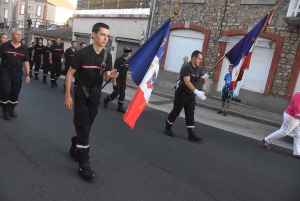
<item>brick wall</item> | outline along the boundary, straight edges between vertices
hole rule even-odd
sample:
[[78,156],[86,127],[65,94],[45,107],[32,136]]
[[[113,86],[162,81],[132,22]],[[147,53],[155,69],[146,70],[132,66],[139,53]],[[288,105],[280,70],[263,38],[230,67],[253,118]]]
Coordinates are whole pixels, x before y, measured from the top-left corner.
[[[205,1],[207,3],[199,4],[180,3],[180,0],[157,0],[154,12],[153,26],[151,32],[154,32],[168,17],[175,10],[181,8],[179,15],[174,19],[173,24],[176,28],[176,24],[183,24],[188,21],[195,26],[202,27],[209,30],[208,45],[205,54],[205,68],[209,69],[214,66],[219,58],[223,56],[226,44],[223,42],[217,42],[222,35],[230,35],[244,34],[259,22],[259,20],[275,6],[274,1],[265,2],[271,4],[257,5],[242,5],[240,0],[228,0],[225,15],[224,14],[225,0]],[[264,37],[276,41],[276,47],[270,68],[270,72],[268,77],[267,84],[264,94],[282,98],[289,99],[291,91],[295,88],[294,84],[289,82],[297,82],[294,77],[295,72],[298,77],[299,67],[295,67],[296,63],[297,52],[300,42],[300,30],[294,29],[287,26],[283,19],[286,15],[289,4],[288,0],[279,1],[278,9],[275,12],[273,19],[270,26],[269,32],[262,35]],[[215,71],[214,81],[217,82],[220,72],[219,65]],[[225,16],[222,24],[223,16]]]

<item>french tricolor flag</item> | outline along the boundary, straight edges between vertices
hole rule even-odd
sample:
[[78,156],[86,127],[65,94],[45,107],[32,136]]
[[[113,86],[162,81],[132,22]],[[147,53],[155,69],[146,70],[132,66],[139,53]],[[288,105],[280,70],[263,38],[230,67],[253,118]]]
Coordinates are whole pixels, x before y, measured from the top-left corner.
[[263,31],[266,25],[268,19],[269,20],[273,16],[273,12],[271,12],[272,16],[270,14],[270,13],[265,16],[264,17],[251,31],[247,34],[230,50],[225,54],[226,58],[230,61],[231,64],[233,64],[232,80],[231,87],[232,88],[234,89],[236,82],[242,80],[242,75],[243,77],[244,70],[248,69],[250,65],[251,55],[252,57],[252,52],[254,48],[260,33]]
[[158,74],[159,68],[161,61],[167,42],[171,24],[172,24],[171,19],[168,19],[132,56],[128,59],[124,65],[127,63],[130,65],[132,80],[139,86],[136,93],[128,107],[128,108],[123,118],[126,123],[133,129],[137,120],[143,111],[146,107],[150,98],[153,88],[155,82]]

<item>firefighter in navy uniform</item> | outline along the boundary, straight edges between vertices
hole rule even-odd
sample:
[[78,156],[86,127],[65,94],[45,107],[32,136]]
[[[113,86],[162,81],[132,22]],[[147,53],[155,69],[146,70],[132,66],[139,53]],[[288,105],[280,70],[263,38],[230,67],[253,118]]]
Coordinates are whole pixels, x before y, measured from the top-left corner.
[[1,80],[1,95],[0,102],[2,106],[3,110],[3,116],[5,120],[9,120],[13,117],[17,117],[17,115],[14,110],[14,109],[18,102],[18,98],[22,83],[23,65],[25,66],[26,77],[26,81],[27,85],[30,81],[29,74],[30,67],[29,66],[29,62],[28,46],[20,44],[22,33],[21,29],[12,29],[11,34],[12,32],[11,40],[5,43],[1,44],[0,49],[0,56],[1,66],[0,70]]
[[34,60],[35,59],[31,60],[32,56],[33,48],[35,46],[35,42],[33,42],[32,41],[31,46],[32,47],[28,48],[30,61],[29,60],[30,69],[30,73],[29,74],[31,78],[32,76],[32,69],[34,64]]
[[50,48],[52,44],[52,42],[49,38],[47,41],[47,45],[43,48],[41,58],[42,63],[43,67],[43,83],[46,84],[47,84],[47,79],[48,73],[50,70],[49,58]]
[[57,82],[56,82],[59,77],[61,74],[61,70],[62,62],[61,60],[64,53],[63,45],[60,42],[61,37],[56,37],[55,42],[50,48],[49,59],[51,75],[50,79],[51,81],[51,88],[57,87],[58,86]]
[[42,50],[45,46],[43,44],[43,38],[39,38],[38,40],[38,44],[36,44],[33,48],[32,57],[31,55],[31,60],[34,61],[35,65],[35,70],[34,72],[35,76],[35,80],[38,80],[39,79],[38,76],[41,63],[42,63],[41,58]]
[[202,83],[205,83],[208,78],[208,74],[203,75],[202,71],[198,65],[202,60],[202,53],[197,50],[192,53],[191,61],[183,65],[180,71],[180,82],[178,87],[175,92],[175,97],[173,109],[166,120],[166,124],[165,128],[164,133],[169,136],[174,137],[174,133],[172,132],[171,128],[176,119],[179,115],[183,107],[185,112],[185,117],[188,135],[188,140],[197,142],[203,140],[196,135],[194,130],[195,126],[194,120],[195,100],[195,96],[199,97],[202,101],[206,99],[204,92],[197,90],[196,86],[199,81],[199,78]]
[[[119,75],[116,81],[116,86],[113,86],[114,91],[108,96],[104,99],[104,107],[106,108],[108,107],[108,103],[113,100],[118,96],[118,106],[117,111],[123,113],[125,113],[125,109],[124,111],[123,107],[125,97],[125,93],[128,75],[129,64],[125,64],[123,68],[119,71]],[[131,56],[132,51],[129,47],[125,47],[123,52],[123,56],[122,56],[115,61],[114,68],[117,70],[125,63],[127,59],[129,59]]]
[[90,45],[85,48],[78,50],[74,56],[69,70],[66,76],[65,106],[68,110],[71,110],[73,105],[70,93],[71,84],[74,73],[76,72],[79,80],[79,82],[74,94],[74,122],[76,134],[71,140],[72,144],[69,153],[74,158],[79,161],[79,175],[85,179],[92,179],[96,177],[96,173],[92,171],[89,162],[89,136],[91,127],[98,112],[98,107],[100,99],[99,95],[94,97],[94,95],[102,85],[104,75],[106,81],[111,78],[115,80],[119,73],[113,70],[111,74],[112,66],[112,57],[110,53],[105,50],[105,45],[107,44],[109,36],[109,26],[103,23],[96,23],[92,29],[93,44]]
[[[73,57],[76,51],[77,43],[76,41],[72,41],[71,43],[71,47],[65,50],[64,56],[62,64],[62,71],[64,71],[66,75],[68,71]],[[65,91],[65,81],[63,86],[64,88],[64,93]]]

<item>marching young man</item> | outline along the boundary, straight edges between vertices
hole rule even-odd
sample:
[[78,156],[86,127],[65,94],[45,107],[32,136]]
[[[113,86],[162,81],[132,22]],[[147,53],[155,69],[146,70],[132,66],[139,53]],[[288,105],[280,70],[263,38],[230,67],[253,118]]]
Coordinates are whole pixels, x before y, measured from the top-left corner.
[[72,144],[70,149],[69,154],[79,161],[79,175],[85,179],[92,179],[96,177],[96,173],[92,171],[89,162],[89,136],[91,127],[98,112],[98,108],[100,96],[94,96],[97,90],[102,86],[103,80],[103,73],[105,76],[105,80],[116,79],[119,73],[114,70],[111,74],[112,66],[112,57],[110,53],[105,50],[105,45],[107,44],[109,36],[109,26],[103,23],[96,23],[92,29],[92,36],[94,40],[92,44],[76,52],[71,63],[69,70],[66,76],[65,107],[69,110],[71,110],[73,105],[72,98],[70,94],[70,89],[73,76],[76,71],[79,81],[74,94],[74,122],[76,134],[71,140]]

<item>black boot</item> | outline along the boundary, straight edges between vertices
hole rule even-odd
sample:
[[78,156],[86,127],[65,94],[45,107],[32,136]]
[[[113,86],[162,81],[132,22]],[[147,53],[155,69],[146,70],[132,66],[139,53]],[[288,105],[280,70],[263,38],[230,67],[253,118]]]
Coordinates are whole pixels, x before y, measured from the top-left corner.
[[47,84],[47,82],[46,77],[43,77],[43,83],[46,84]]
[[58,79],[55,79],[54,82],[54,86],[57,87],[58,85],[56,81]]
[[9,113],[9,108],[3,108],[3,116],[5,120],[11,120],[11,117]]
[[32,71],[30,71],[29,76],[31,79],[32,77]]
[[110,102],[109,96],[107,96],[104,100],[104,104],[103,104],[106,109],[108,106],[109,100]]
[[95,176],[97,176],[95,172],[92,171],[90,165],[88,161],[84,162],[80,162],[79,165],[79,175],[83,178],[87,180],[89,180],[95,178],[97,177]]
[[38,74],[35,74],[35,80],[36,80],[40,79],[38,78]]
[[189,132],[188,139],[190,141],[198,142],[204,140],[202,138],[198,137],[195,133],[194,128],[188,128],[188,134]]
[[14,111],[14,107],[10,107],[9,110],[9,115],[14,118],[18,117],[17,116],[16,112]]
[[174,137],[174,133],[172,132],[171,128],[173,124],[168,123],[168,120],[166,120],[166,124],[164,132],[165,134],[171,137]]
[[55,87],[54,80],[51,80],[51,88],[54,88]]
[[118,106],[117,111],[123,113],[127,112],[123,109],[123,104],[125,103],[119,102],[118,101]]

